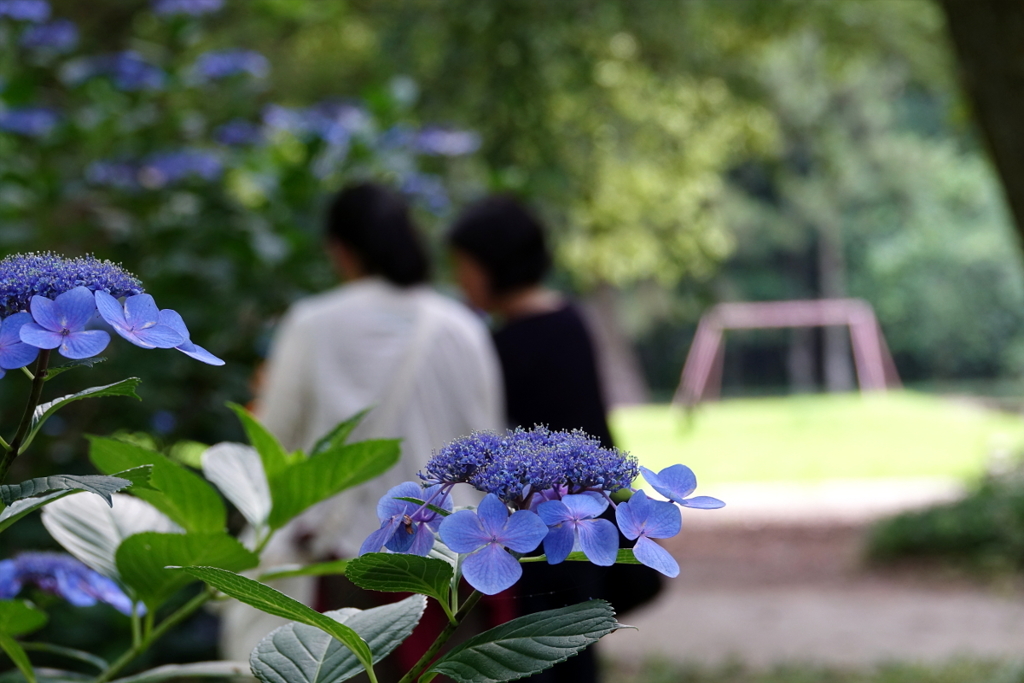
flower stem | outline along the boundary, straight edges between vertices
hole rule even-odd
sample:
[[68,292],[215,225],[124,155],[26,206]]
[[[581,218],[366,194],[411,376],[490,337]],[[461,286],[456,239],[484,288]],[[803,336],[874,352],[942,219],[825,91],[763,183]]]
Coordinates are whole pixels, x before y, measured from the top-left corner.
[[135,644],[117,660],[92,681],[92,683],[105,683],[110,680],[133,660],[146,650],[169,630],[188,617],[213,597],[212,589],[206,589],[194,597],[188,602],[174,612],[148,633],[143,636],[139,643]]
[[8,448],[0,461],[0,484],[4,483],[11,465],[18,456],[23,443],[30,430],[35,409],[39,404],[47,374],[47,367],[51,351],[47,349],[41,349],[39,354],[27,404],[17,431]]
[[470,596],[461,606],[455,616],[455,620],[448,623],[431,646],[414,666],[404,677],[400,679],[399,683],[411,683],[418,678],[434,659],[442,647],[452,635],[466,615],[470,612],[483,595],[478,591],[474,591]]

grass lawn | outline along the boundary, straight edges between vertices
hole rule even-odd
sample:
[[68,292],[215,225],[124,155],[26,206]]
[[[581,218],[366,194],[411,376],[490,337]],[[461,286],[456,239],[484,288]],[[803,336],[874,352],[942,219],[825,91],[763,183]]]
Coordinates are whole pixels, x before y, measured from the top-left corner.
[[957,400],[904,391],[876,394],[807,395],[777,398],[735,399],[701,405],[688,420],[682,410],[663,404],[618,409],[612,416],[612,427],[619,446],[636,454],[642,464],[655,470],[680,462],[692,467],[702,483],[766,481],[816,481],[839,478],[922,477],[972,478],[982,473],[990,455],[999,450],[1021,451],[1024,446],[1024,419]]

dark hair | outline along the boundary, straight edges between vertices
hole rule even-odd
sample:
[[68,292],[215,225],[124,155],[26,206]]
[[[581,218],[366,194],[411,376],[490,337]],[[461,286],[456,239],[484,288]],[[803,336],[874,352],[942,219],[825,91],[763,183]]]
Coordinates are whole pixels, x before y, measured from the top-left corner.
[[515,198],[507,195],[497,195],[482,200],[468,207],[456,220],[448,236],[448,244],[474,258],[488,272],[492,294],[503,294],[541,282],[551,265],[551,259],[546,244],[543,225],[533,213]]
[[406,203],[397,193],[383,186],[372,183],[361,183],[344,188],[333,199],[327,212],[326,235],[328,239],[338,241],[355,252],[363,268],[369,273],[382,276],[394,284],[401,286],[408,286],[426,282],[429,276],[430,266],[428,255],[421,242]]

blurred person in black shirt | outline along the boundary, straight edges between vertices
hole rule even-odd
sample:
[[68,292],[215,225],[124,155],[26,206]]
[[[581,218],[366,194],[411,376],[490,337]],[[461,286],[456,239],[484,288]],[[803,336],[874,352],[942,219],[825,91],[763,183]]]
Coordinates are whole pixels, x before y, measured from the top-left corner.
[[[542,283],[552,264],[542,224],[528,209],[511,196],[492,196],[471,206],[459,216],[449,234],[458,281],[472,305],[493,315],[498,325],[493,334],[503,373],[509,427],[543,425],[553,430],[582,429],[608,447],[614,446],[601,393],[595,350],[582,315],[573,303]],[[556,565],[526,563],[523,577],[514,588],[519,615],[553,609],[599,597],[610,601],[620,614],[651,599],[660,590],[660,576],[648,567],[629,565],[603,567],[581,562],[566,562]],[[529,679],[546,683],[592,683],[598,680],[597,660],[592,646],[573,658]],[[620,545],[628,544],[620,534]]]

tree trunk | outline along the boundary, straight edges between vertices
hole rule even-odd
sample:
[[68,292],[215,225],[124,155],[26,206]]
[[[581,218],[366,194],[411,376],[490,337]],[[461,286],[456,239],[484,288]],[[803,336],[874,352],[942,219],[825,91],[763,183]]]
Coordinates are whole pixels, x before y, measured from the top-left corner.
[[649,401],[649,390],[632,343],[623,330],[617,314],[617,291],[611,285],[601,284],[585,300],[584,306],[595,350],[605,401],[609,408],[617,406],[642,404]]
[[975,114],[1000,177],[1019,234],[1024,236],[1024,125],[1024,40],[1024,4],[1019,0],[942,0],[949,31],[959,59],[961,78],[973,104]]

